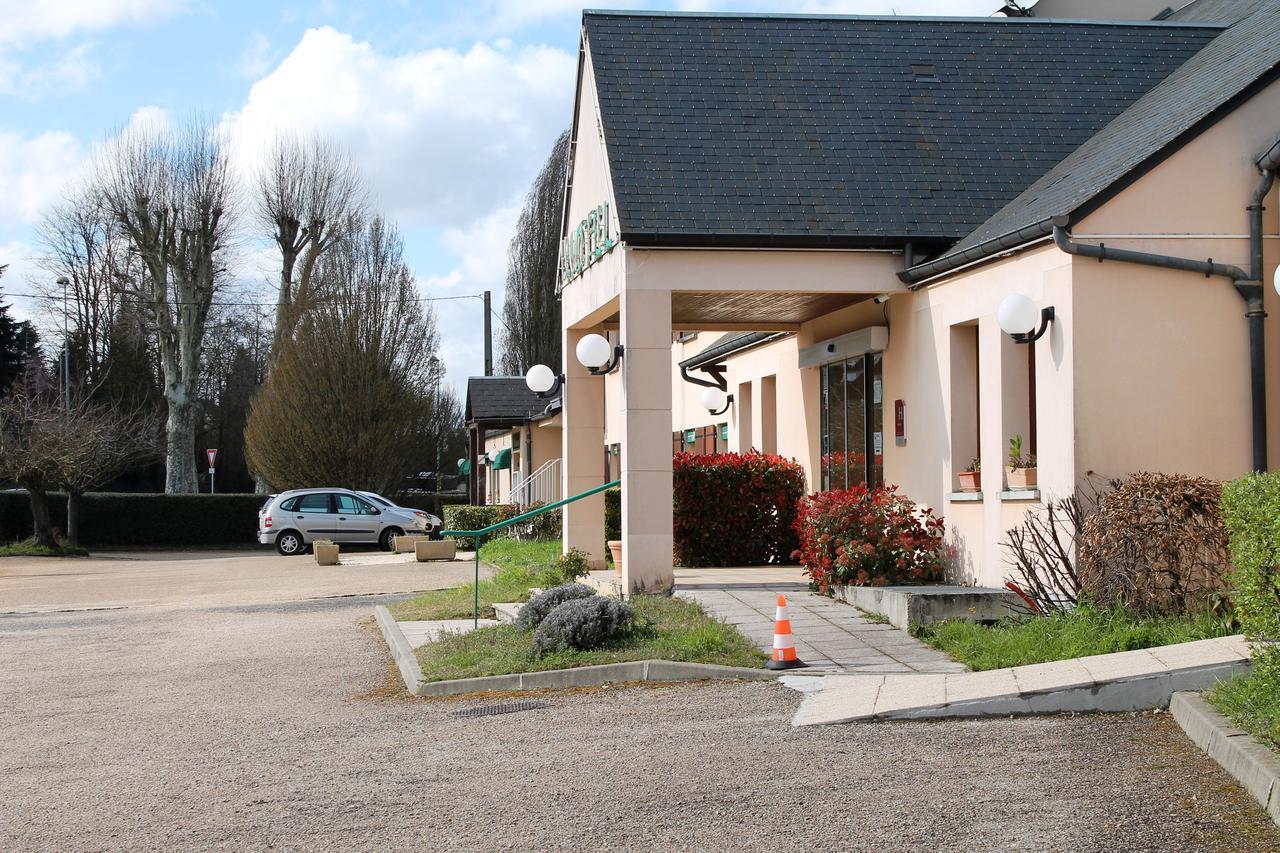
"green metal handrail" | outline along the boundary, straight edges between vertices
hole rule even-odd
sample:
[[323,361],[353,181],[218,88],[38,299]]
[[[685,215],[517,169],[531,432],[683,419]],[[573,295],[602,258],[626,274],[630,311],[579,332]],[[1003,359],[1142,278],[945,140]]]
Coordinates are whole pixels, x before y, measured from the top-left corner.
[[472,538],[475,546],[475,577],[473,587],[473,628],[478,626],[478,586],[479,582],[480,548],[479,538],[525,520],[533,518],[571,503],[621,485],[619,480],[615,480],[572,496],[518,515],[477,530],[441,530],[439,535]]

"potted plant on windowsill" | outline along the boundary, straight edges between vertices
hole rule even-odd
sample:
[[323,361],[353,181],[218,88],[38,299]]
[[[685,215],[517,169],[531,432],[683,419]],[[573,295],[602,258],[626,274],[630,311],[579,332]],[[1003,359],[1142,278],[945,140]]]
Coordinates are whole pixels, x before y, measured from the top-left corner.
[[330,540],[326,539],[316,540],[313,544],[313,551],[318,565],[325,566],[331,566],[338,565],[339,561],[339,546]]
[[1006,469],[1007,482],[1009,490],[1028,490],[1037,488],[1037,463],[1034,454],[1028,454],[1024,457],[1022,451],[1022,435],[1017,435],[1010,440],[1009,460]]
[[961,492],[981,492],[981,486],[980,459],[975,457],[966,469],[958,473]]

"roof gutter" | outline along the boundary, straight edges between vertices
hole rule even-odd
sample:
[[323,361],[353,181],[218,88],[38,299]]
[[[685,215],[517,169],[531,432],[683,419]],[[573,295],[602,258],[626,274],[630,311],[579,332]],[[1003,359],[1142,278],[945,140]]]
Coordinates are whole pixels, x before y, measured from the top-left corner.
[[929,280],[954,271],[971,264],[990,259],[994,255],[1023,247],[1030,243],[1049,237],[1052,231],[1053,219],[1047,219],[997,236],[967,248],[906,269],[898,273],[899,279],[914,289]]

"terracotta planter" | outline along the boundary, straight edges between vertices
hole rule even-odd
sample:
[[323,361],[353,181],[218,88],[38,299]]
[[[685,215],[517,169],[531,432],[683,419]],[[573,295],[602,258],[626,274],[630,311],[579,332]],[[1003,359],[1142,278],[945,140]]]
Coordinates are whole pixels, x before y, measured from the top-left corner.
[[981,492],[981,471],[963,471],[958,474],[960,485],[960,491],[965,492]]
[[314,552],[317,564],[323,566],[331,566],[338,565],[339,561],[339,546],[336,544],[317,544],[312,547]]
[[610,551],[617,575],[621,578],[622,570],[622,540],[609,540],[607,544]]
[[1027,490],[1037,488],[1037,469],[1033,468],[1016,468],[1006,467],[1006,472],[1008,487],[1011,490]]

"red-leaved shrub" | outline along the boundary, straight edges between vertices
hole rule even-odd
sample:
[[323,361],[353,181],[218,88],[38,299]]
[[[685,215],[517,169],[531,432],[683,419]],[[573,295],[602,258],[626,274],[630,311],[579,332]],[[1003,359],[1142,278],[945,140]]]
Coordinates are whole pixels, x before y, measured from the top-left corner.
[[795,526],[800,546],[794,554],[813,583],[825,594],[833,584],[871,585],[918,584],[941,580],[943,575],[943,521],[928,510],[920,509],[893,486],[869,489],[864,483],[849,489],[820,492],[803,500]]
[[797,508],[805,492],[804,470],[797,462],[754,452],[699,455],[678,452],[673,459],[674,491],[674,544],[676,561],[683,566],[735,566],[787,562],[796,546],[794,526]]

